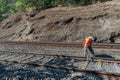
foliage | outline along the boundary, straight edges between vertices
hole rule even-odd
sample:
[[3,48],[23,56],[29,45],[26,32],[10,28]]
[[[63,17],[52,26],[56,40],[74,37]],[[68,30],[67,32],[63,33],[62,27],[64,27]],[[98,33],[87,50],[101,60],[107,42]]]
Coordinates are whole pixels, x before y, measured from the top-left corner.
[[109,0],[0,0],[0,21],[7,17],[9,15],[13,13],[18,11],[25,10],[27,8],[31,8],[37,11],[44,10],[42,9],[47,9],[52,7],[65,6],[74,6],[72,7],[77,6],[83,5],[81,6],[83,6],[96,3],[98,2],[111,1]]
[[15,1],[13,0],[0,0],[0,21],[7,17],[9,17],[7,16],[14,12],[15,8],[13,4]]

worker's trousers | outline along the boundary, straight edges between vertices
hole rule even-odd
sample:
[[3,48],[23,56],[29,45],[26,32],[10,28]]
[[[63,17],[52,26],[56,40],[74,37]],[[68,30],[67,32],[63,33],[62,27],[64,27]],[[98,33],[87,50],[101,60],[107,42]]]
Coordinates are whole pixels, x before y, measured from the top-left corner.
[[86,49],[89,49],[90,53],[91,51],[92,57],[95,57],[93,48],[91,46],[87,47],[89,48],[84,47],[84,56],[87,57],[88,57],[88,50]]

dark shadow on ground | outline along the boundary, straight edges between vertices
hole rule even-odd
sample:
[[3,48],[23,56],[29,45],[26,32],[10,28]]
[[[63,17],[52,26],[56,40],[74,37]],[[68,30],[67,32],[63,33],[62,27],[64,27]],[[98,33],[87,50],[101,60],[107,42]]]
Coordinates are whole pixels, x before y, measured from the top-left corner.
[[91,73],[83,73],[77,72],[72,74],[74,75],[71,77],[71,80],[104,80],[97,72]]
[[98,54],[96,55],[95,56],[95,57],[102,58],[115,58],[111,56],[112,55],[102,54]]

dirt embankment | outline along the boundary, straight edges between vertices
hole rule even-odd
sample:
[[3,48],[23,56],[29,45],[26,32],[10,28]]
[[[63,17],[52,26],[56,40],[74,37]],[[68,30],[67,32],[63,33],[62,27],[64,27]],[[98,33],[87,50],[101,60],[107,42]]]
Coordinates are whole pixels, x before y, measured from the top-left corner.
[[22,12],[17,13],[12,15],[8,18],[0,23],[0,40],[5,40],[24,41],[41,41],[46,42],[44,41],[51,42],[82,42],[85,37],[90,36],[96,35],[98,37],[98,41],[101,42],[110,42],[110,39],[113,43],[116,38],[116,42],[119,42],[120,32],[120,2],[112,1],[109,2],[91,5],[86,7],[67,8],[54,8],[46,10],[36,13],[37,14],[27,16],[26,13]]

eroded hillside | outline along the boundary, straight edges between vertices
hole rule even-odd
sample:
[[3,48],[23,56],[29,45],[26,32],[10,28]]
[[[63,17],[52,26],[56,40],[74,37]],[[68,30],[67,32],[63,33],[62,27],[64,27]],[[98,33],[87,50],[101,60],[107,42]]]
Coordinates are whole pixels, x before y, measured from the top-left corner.
[[44,41],[51,42],[82,42],[85,37],[94,35],[98,36],[98,41],[101,42],[110,42],[110,39],[113,43],[115,38],[117,43],[118,41],[119,43],[120,31],[120,2],[114,1],[104,3],[96,4],[84,7],[69,8],[65,7],[59,8],[54,8],[42,11],[35,14],[31,14],[24,12],[19,12],[15,14],[12,15],[5,20],[0,23],[0,40],[4,40],[23,41],[39,41],[46,42]]

